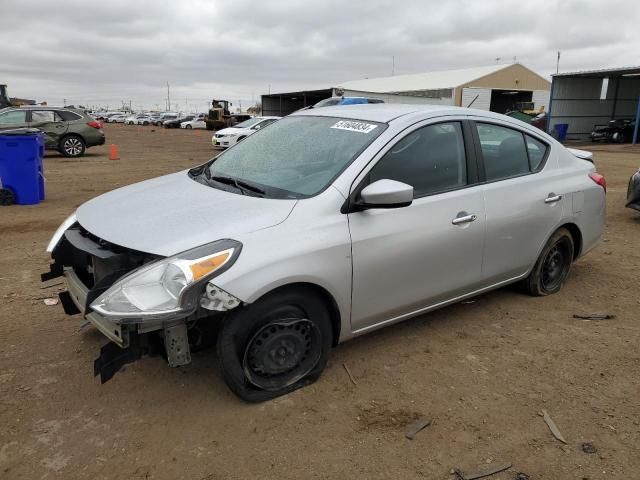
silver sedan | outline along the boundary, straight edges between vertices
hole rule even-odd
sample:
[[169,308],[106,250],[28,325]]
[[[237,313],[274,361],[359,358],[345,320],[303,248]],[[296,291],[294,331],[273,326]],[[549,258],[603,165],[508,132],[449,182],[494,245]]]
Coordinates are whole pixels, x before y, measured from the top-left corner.
[[334,106],[287,116],[199,167],[115,190],[83,204],[57,231],[49,246],[54,262],[44,278],[65,275],[68,289],[60,298],[67,314],[81,313],[109,339],[94,367],[104,383],[125,363],[138,359],[160,343],[171,367],[191,362],[190,351],[205,346],[208,338],[216,340],[223,377],[232,391],[247,401],[260,401],[290,392],[317,379],[325,367],[332,346],[380,328],[518,281],[530,295],[543,296],[558,292],[567,279],[572,262],[592,249],[603,236],[606,181],[596,171],[589,152],[570,151],[542,131],[508,117],[483,111],[440,106],[386,105]]

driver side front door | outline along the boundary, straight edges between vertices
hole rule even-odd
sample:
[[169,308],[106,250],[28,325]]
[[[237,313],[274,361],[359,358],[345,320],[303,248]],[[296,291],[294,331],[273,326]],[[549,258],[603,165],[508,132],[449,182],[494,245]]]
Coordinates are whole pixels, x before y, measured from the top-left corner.
[[349,213],[349,225],[352,241],[353,280],[351,325],[354,333],[362,333],[376,327],[398,321],[478,289],[481,281],[482,260],[485,231],[485,210],[482,190],[477,181],[470,131],[463,121],[449,121],[413,127],[388,149],[363,178],[356,190],[381,179],[395,180],[414,186],[414,198],[411,206],[391,209],[371,209]]

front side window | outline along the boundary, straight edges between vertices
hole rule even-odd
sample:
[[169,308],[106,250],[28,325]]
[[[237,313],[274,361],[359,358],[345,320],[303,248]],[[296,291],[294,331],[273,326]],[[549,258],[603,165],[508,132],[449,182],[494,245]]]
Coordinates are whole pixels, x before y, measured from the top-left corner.
[[527,150],[523,134],[517,130],[492,124],[476,123],[476,126],[481,148],[485,171],[486,181],[493,181],[525,174],[530,172]]
[[26,111],[22,111],[14,110],[16,111],[11,111],[0,114],[0,124],[20,124],[26,122]]
[[272,198],[303,198],[315,195],[324,189],[370,144],[385,130],[386,125],[381,123],[319,116],[291,116],[275,122],[268,128],[250,136],[214,159],[203,173],[208,181],[213,181],[212,186],[216,186],[216,176],[229,184],[229,178],[248,183],[264,190],[264,196]]
[[467,184],[466,158],[461,124],[457,121],[426,126],[410,133],[393,146],[379,161],[369,173],[369,184],[385,178],[405,183],[414,187],[414,197],[418,197],[457,188]]

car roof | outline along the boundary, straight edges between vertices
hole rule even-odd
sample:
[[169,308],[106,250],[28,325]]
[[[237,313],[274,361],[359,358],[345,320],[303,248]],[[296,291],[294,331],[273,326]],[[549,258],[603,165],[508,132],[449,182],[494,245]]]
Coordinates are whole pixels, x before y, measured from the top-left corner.
[[481,116],[489,118],[504,118],[504,116],[488,111],[445,105],[413,104],[396,104],[382,103],[380,104],[368,104],[348,105],[324,107],[316,109],[308,109],[292,113],[291,116],[320,116],[344,118],[377,122],[388,123],[396,119],[409,115],[422,113],[424,118],[435,117],[445,115],[470,115]]

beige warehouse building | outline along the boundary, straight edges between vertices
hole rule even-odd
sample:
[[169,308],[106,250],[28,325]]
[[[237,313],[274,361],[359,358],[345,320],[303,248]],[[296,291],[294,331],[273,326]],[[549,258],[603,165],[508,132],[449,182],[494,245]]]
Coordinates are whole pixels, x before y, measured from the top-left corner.
[[263,115],[285,115],[323,99],[341,93],[347,97],[375,97],[390,103],[454,105],[494,111],[500,113],[510,110],[519,102],[533,102],[536,110],[543,108],[547,109],[550,95],[550,82],[530,69],[519,63],[514,63],[472,68],[356,80],[341,83],[331,88],[266,95],[262,96]]

